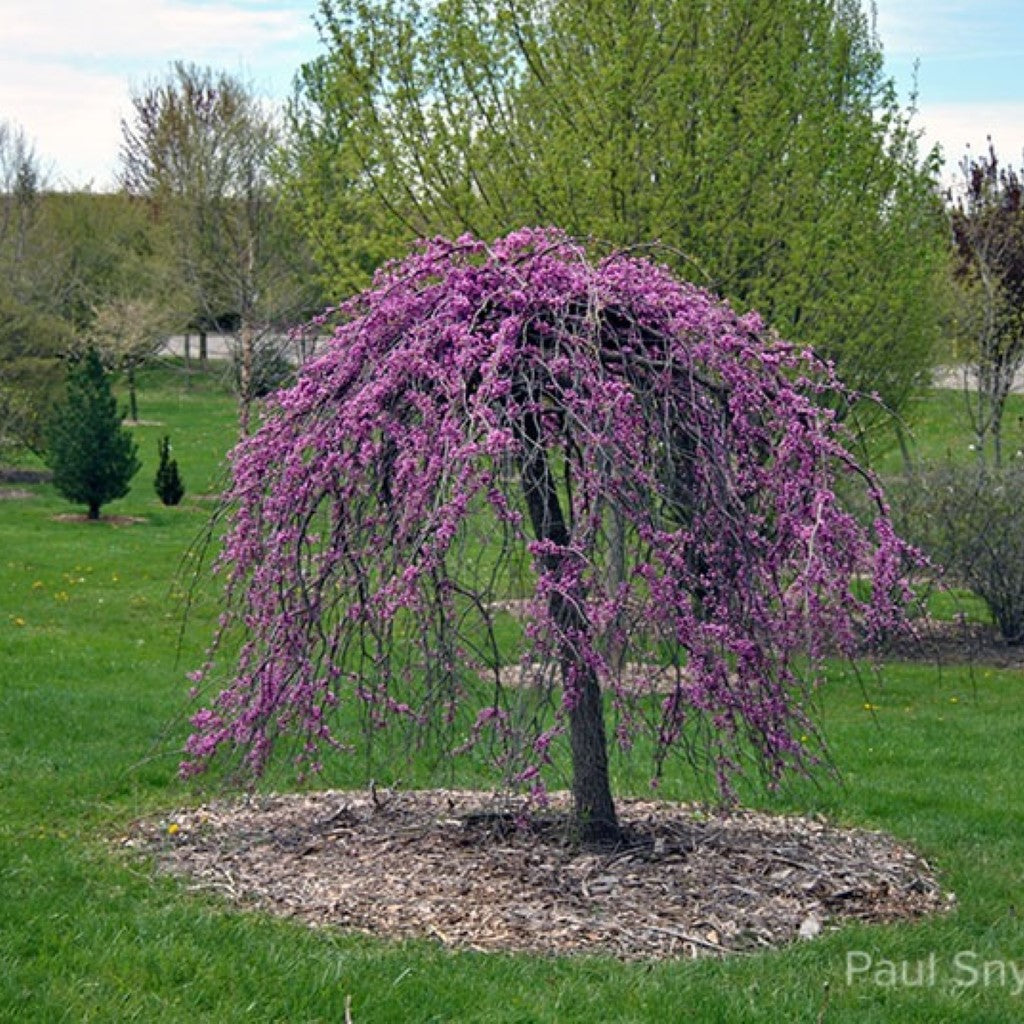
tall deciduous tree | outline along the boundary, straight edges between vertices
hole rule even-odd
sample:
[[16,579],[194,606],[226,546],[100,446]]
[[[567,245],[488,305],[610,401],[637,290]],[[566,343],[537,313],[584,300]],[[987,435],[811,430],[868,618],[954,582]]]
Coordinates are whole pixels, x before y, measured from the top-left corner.
[[961,358],[965,367],[965,395],[980,458],[984,461],[990,440],[995,466],[1002,464],[1002,424],[1006,401],[1018,372],[1024,364],[1024,181],[1021,173],[1010,165],[1002,166],[991,143],[987,155],[963,159],[963,188],[950,202],[956,257],[954,272],[954,319]]
[[29,234],[37,212],[44,180],[43,172],[32,145],[21,128],[3,120],[0,124],[0,249],[8,271],[10,266],[24,259]]
[[0,286],[0,454],[6,449],[28,449],[41,454],[44,447],[46,417],[59,392],[61,377],[60,355],[70,342],[70,334],[63,320],[31,307]]
[[122,123],[122,183],[130,193],[147,197],[167,229],[192,320],[202,331],[228,328],[236,333],[242,370],[240,395],[243,425],[248,421],[254,351],[258,345],[309,306],[309,277],[302,259],[303,247],[287,236],[285,222],[278,214],[278,192],[272,175],[272,159],[279,135],[273,118],[243,81],[229,74],[178,62],[165,82],[151,84],[133,98],[133,116]]
[[[804,697],[826,654],[855,651],[861,639],[900,621],[903,555],[870,476],[863,478],[879,508],[871,530],[843,511],[833,489],[838,476],[860,472],[843,446],[835,415],[817,402],[823,391],[844,392],[834,377],[761,325],[650,263],[615,254],[596,265],[560,233],[525,230],[487,246],[469,237],[430,245],[376,278],[375,287],[341,307],[329,349],[278,399],[260,429],[235,449],[221,568],[226,572],[228,607],[219,636],[230,682],[195,719],[186,773],[204,765],[218,748],[245,749],[251,769],[262,770],[277,736],[297,734],[303,758],[316,763],[319,748],[350,741],[337,730],[352,703],[366,708],[371,735],[390,719],[437,727],[456,749],[491,734],[502,740],[499,762],[515,781],[538,787],[567,732],[577,827],[584,840],[614,839],[618,830],[610,778],[603,688],[616,714],[615,736],[624,749],[647,727],[660,765],[674,748],[713,768],[724,791],[752,755],[775,781],[789,767],[808,767],[819,749]],[[517,631],[501,609],[513,586],[527,592],[526,625]],[[622,559],[622,572],[609,574],[609,559]]]
[[128,493],[131,480],[140,467],[135,441],[124,428],[111,389],[108,375],[96,350],[88,349],[82,357],[69,365],[66,399],[53,413],[47,447],[47,461],[54,474],[54,485],[71,502],[88,506],[88,519],[98,519],[103,505]]
[[39,276],[49,280],[50,274],[38,258],[39,221],[45,183],[44,171],[24,131],[7,121],[0,122],[0,452],[7,448],[27,447],[41,451],[46,411],[61,381],[59,356],[68,339],[68,330],[48,301],[41,301]]
[[320,26],[327,53],[303,69],[294,111],[296,196],[306,204],[308,231],[323,249],[333,246],[342,287],[382,246],[381,224],[390,223],[393,236],[471,231],[488,238],[522,223],[556,224],[575,235],[630,245],[659,241],[678,250],[676,268],[746,308],[759,308],[782,333],[836,360],[848,383],[876,391],[897,407],[927,368],[938,331],[933,294],[945,256],[941,203],[909,122],[883,75],[881,51],[859,2],[830,0],[555,0],[544,4],[512,0],[322,0]]

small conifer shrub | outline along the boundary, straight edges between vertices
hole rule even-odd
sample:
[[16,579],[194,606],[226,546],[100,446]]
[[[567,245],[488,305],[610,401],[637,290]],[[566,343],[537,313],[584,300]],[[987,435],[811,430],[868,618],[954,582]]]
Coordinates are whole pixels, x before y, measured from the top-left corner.
[[176,459],[171,457],[171,448],[169,436],[165,436],[158,443],[159,463],[154,482],[155,491],[163,504],[167,506],[175,506],[180,503],[184,495],[185,490]]

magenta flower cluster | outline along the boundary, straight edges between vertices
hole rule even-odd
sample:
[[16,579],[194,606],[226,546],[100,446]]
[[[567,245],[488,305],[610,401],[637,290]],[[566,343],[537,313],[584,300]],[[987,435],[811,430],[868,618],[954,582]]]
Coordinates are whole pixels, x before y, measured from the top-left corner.
[[[221,747],[244,753],[249,769],[261,771],[278,737],[297,736],[300,761],[315,768],[324,749],[353,741],[337,732],[346,703],[358,705],[370,730],[394,722],[437,729],[451,750],[471,747],[487,733],[506,776],[541,792],[543,774],[588,675],[608,691],[613,740],[627,749],[644,729],[652,734],[659,762],[676,749],[710,764],[725,792],[745,761],[756,760],[774,780],[788,767],[808,768],[820,752],[807,698],[827,655],[854,655],[866,639],[899,627],[909,592],[904,573],[911,553],[893,532],[877,486],[850,456],[834,409],[850,398],[829,368],[772,334],[755,315],[740,316],[716,298],[627,253],[592,261],[583,247],[556,230],[523,229],[489,245],[469,237],[423,243],[408,259],[381,269],[371,288],[304,328],[331,336],[324,355],[305,367],[297,384],[274,397],[258,430],[234,449],[219,570],[225,577],[227,609],[206,665],[195,676],[197,696],[229,665],[229,683],[194,716],[184,773],[201,770]],[[840,476],[862,483],[878,510],[872,526],[844,510],[836,493]],[[509,630],[509,597],[521,597],[519,631]],[[523,693],[548,694],[547,713]]]

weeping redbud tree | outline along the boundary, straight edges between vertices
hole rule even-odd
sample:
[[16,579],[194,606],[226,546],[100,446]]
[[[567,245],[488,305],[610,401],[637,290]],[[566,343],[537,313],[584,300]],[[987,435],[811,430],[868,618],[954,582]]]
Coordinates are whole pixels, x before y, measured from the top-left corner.
[[[879,490],[845,448],[833,407],[849,397],[827,367],[771,334],[755,315],[739,316],[723,303],[645,260],[619,253],[595,263],[578,244],[555,230],[521,230],[489,245],[472,238],[425,243],[404,261],[383,268],[371,288],[317,320],[309,329],[332,332],[327,351],[273,399],[259,429],[234,449],[219,570],[225,575],[227,607],[207,663],[195,677],[198,696],[228,660],[231,682],[194,716],[184,773],[202,770],[221,747],[243,752],[247,768],[260,773],[281,737],[297,737],[300,763],[316,768],[325,748],[350,748],[348,704],[358,705],[371,731],[398,720],[427,730],[450,751],[486,744],[508,779],[543,798],[545,770],[568,737],[576,828],[585,842],[615,838],[618,828],[608,771],[609,741],[628,748],[645,729],[652,737],[657,777],[672,750],[713,771],[726,795],[740,772],[755,763],[775,782],[789,769],[808,770],[822,755],[808,703],[826,654],[854,654],[865,639],[898,627],[909,592],[903,573],[909,551],[893,533]],[[835,489],[844,474],[860,481],[879,510],[870,529],[841,508]]]

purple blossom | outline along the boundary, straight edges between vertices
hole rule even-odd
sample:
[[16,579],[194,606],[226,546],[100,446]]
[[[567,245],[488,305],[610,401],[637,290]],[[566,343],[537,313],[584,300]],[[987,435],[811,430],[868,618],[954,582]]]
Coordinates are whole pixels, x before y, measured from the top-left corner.
[[[307,332],[333,331],[325,350],[270,405],[259,429],[233,450],[221,557],[227,610],[197,683],[229,680],[195,716],[184,772],[200,771],[220,748],[244,750],[251,770],[261,772],[279,735],[297,734],[303,764],[317,764],[323,746],[341,746],[333,725],[345,703],[361,702],[374,729],[396,719],[447,726],[452,751],[476,744],[485,732],[501,741],[495,760],[510,778],[541,792],[540,776],[590,680],[611,692],[617,743],[627,750],[644,728],[655,738],[659,770],[670,751],[700,746],[724,792],[752,751],[774,781],[788,768],[810,768],[816,747],[806,699],[828,654],[855,654],[864,638],[899,627],[910,594],[905,574],[915,555],[896,537],[876,485],[845,448],[843,427],[821,398],[852,402],[830,367],[774,336],[754,313],[738,317],[726,304],[649,262],[618,253],[594,264],[581,246],[555,230],[524,229],[488,245],[473,238],[435,239],[379,271],[371,288],[314,319]],[[563,687],[548,720],[533,726],[506,675],[517,663],[534,682]],[[517,647],[503,649],[494,625],[511,586],[525,587],[528,611]],[[880,508],[872,526],[843,510],[835,489],[840,475],[863,481]],[[558,506],[562,529],[537,530],[538,516]],[[529,506],[542,482],[552,508]],[[235,658],[227,639],[245,637]]]

